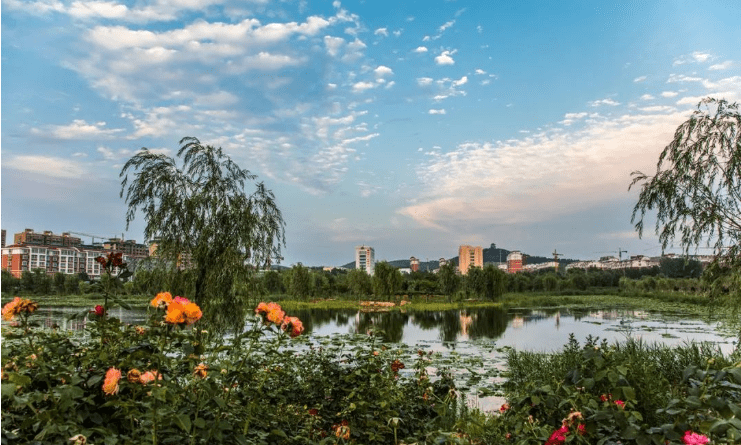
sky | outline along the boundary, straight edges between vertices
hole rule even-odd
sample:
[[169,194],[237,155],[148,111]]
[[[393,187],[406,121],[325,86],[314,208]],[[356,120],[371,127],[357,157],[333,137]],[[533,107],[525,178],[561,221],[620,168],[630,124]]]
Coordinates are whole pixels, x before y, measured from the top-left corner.
[[9,237],[27,228],[143,240],[144,218],[139,212],[127,230],[119,174],[124,163],[143,146],[174,157],[185,135],[222,148],[240,166],[249,170],[274,193],[287,225],[282,265],[337,266],[353,261],[355,245],[374,246],[376,260],[453,258],[461,244],[491,246],[548,257],[555,249],[566,258],[594,259],[626,250],[628,255],[659,255],[663,251],[651,229],[640,240],[630,221],[638,190],[628,190],[633,170],[654,173],[659,154],[705,96],[741,101],[741,3],[737,1],[515,1],[273,1],[171,0],[135,1],[1,0],[1,223]]

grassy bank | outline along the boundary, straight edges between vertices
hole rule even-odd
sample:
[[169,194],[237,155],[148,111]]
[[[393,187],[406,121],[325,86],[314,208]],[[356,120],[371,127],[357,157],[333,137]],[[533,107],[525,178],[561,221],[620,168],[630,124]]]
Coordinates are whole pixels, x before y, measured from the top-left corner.
[[[508,293],[499,301],[472,300],[449,301],[442,295],[401,297],[411,303],[402,307],[398,305],[382,309],[389,310],[440,311],[470,308],[500,307],[513,308],[558,307],[594,309],[616,308],[621,309],[636,309],[652,311],[674,311],[702,315],[708,313],[710,309],[716,310],[710,299],[703,295],[678,292],[627,292],[609,288],[578,292],[550,292]],[[294,310],[315,309],[340,310],[361,308],[361,301],[374,301],[372,296],[361,299],[346,297],[329,298],[306,301],[292,299],[285,295],[269,295],[259,299],[263,301],[277,301],[287,308]],[[103,298],[102,294],[92,293],[81,295],[55,295],[33,296],[34,300],[47,307],[89,307],[101,303]],[[123,303],[134,308],[146,308],[150,297],[143,295],[123,295],[118,297]],[[15,295],[3,294],[2,303],[10,301]]]

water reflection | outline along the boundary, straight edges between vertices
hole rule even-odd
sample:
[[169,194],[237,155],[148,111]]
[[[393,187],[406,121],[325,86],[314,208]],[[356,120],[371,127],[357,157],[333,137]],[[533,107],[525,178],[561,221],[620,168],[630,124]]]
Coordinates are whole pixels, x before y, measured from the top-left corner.
[[[425,344],[436,349],[456,349],[461,343],[494,344],[531,350],[552,351],[560,349],[568,340],[569,334],[574,333],[580,342],[590,335],[610,340],[622,340],[628,335],[650,341],[656,341],[668,344],[680,344],[687,341],[708,341],[718,343],[724,349],[732,350],[732,343],[718,334],[716,323],[681,316],[675,313],[667,314],[620,310],[574,310],[554,308],[524,309],[479,308],[474,309],[439,311],[401,311],[372,312],[353,310],[332,310],[314,309],[291,312],[302,320],[306,334],[327,336],[340,333],[363,334],[382,331],[386,342],[411,344]],[[70,315],[83,312],[83,308],[41,308],[34,317],[43,327],[76,330],[84,329],[88,321],[84,318],[69,321]],[[109,313],[129,324],[143,324],[147,316],[146,310],[125,310],[118,307]]]

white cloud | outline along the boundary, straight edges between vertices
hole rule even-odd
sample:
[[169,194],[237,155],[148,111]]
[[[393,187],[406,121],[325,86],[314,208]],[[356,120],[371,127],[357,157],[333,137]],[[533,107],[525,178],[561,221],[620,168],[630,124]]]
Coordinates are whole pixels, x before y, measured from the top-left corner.
[[453,87],[461,86],[467,83],[468,81],[468,80],[467,76],[463,76],[458,80],[453,81],[452,84]]
[[606,98],[604,99],[598,100],[590,102],[589,105],[593,107],[597,107],[603,105],[615,106],[620,105],[620,103],[610,98]]
[[361,81],[354,84],[352,88],[354,92],[362,92],[369,89],[375,88],[377,86],[374,83]]
[[451,55],[455,53],[455,51],[444,51],[434,59],[437,64],[440,65],[453,65],[455,62],[451,56]]
[[393,75],[393,70],[390,68],[386,66],[380,65],[374,71],[374,72],[377,77],[381,77],[389,75]]
[[418,46],[414,51],[414,52],[419,53],[423,53],[428,51],[428,49],[427,48],[423,46]]
[[337,55],[345,43],[345,41],[342,37],[324,36],[324,43],[328,54],[333,57]]
[[644,94],[639,98],[642,100],[650,100],[655,99],[653,98],[655,97],[650,94]]
[[388,36],[388,33],[387,28],[379,28],[374,31],[374,35],[377,35]]
[[673,91],[663,91],[661,94],[662,97],[670,98],[675,97],[680,93]]
[[444,109],[430,109],[428,112],[428,114],[433,115],[444,115],[446,114],[446,110]]
[[634,79],[633,82],[637,82],[636,83],[645,81],[647,78],[647,76],[641,76]]
[[51,156],[35,155],[20,155],[11,157],[3,160],[4,167],[7,167],[36,175],[67,179],[77,179],[86,176],[86,170],[82,164],[66,159]]
[[476,75],[485,75],[486,73],[487,72],[481,69],[476,69],[475,72]]

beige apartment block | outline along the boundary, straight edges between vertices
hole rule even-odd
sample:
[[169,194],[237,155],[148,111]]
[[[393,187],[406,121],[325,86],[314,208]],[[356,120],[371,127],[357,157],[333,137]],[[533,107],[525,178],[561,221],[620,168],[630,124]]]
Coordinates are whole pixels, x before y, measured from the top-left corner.
[[483,268],[483,250],[481,246],[460,245],[459,250],[459,270],[462,275],[466,275],[470,267],[476,267]]

